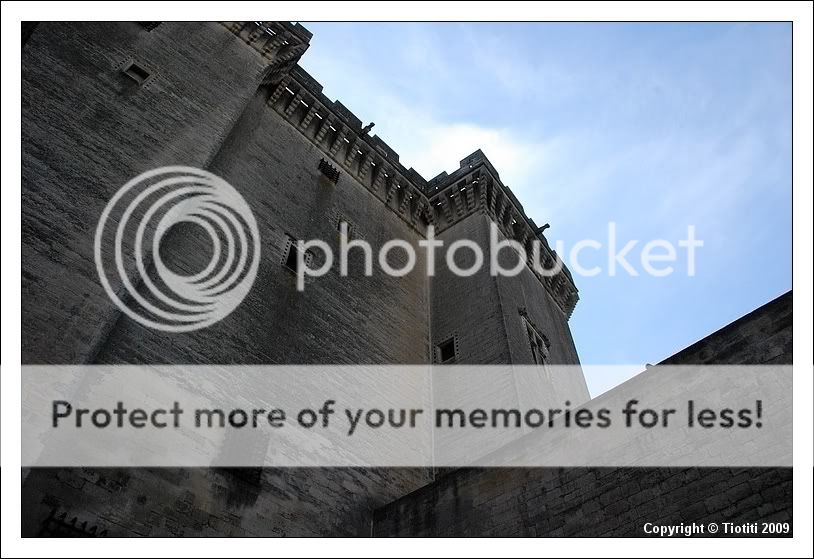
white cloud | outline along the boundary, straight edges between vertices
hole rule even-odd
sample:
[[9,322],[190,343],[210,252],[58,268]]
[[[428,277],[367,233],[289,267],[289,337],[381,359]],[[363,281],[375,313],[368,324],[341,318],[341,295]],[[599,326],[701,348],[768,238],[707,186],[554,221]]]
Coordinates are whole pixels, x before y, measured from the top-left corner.
[[510,128],[493,128],[469,122],[455,122],[439,119],[426,111],[410,108],[393,98],[381,96],[370,101],[367,113],[379,123],[374,131],[399,154],[401,163],[408,167],[412,167],[428,180],[443,171],[450,173],[458,169],[460,160],[478,149],[483,151],[498,171],[503,182],[521,190],[533,182],[532,175],[550,155],[550,146],[542,142],[527,141]]

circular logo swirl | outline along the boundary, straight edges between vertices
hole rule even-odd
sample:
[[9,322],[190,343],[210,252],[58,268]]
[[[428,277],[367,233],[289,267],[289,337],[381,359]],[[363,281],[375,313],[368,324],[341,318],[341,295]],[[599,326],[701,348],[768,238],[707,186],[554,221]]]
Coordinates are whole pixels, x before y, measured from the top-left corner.
[[[145,326],[168,332],[187,332],[207,327],[227,316],[237,307],[252,287],[259,266],[260,238],[255,218],[244,198],[226,181],[206,171],[192,167],[168,166],[145,172],[126,183],[110,200],[101,215],[95,234],[94,257],[100,279],[109,297],[127,315]],[[182,223],[190,223],[200,227],[211,244],[211,258],[201,271],[184,275],[172,270],[165,264],[160,250],[162,241],[172,227]],[[170,243],[183,258],[195,260],[200,253],[176,236]],[[116,264],[110,275],[104,264],[112,259]],[[147,272],[150,262],[153,266],[152,274]]]

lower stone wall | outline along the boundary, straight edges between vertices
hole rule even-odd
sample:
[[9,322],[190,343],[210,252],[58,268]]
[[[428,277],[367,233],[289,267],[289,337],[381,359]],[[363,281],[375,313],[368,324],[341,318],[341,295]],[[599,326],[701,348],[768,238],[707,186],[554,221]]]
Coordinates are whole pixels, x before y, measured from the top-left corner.
[[[377,510],[374,515],[374,535],[380,536],[645,536],[644,524],[674,525],[693,523],[792,522],[792,468],[568,468],[564,469],[538,468],[506,469],[460,469],[448,473],[429,485]],[[790,364],[792,360],[792,293],[788,292],[665,360],[662,364]]]
[[340,536],[357,537],[370,535],[373,510],[404,495],[404,487],[416,486],[416,479],[430,479],[428,470],[384,468],[297,468],[277,469],[245,468],[221,469],[137,468],[36,468],[29,471],[22,495],[22,536],[27,537],[48,536],[54,533],[54,519],[65,515],[65,522],[77,519],[71,526],[97,527],[93,534],[113,537],[166,536],[262,536]]
[[680,469],[662,468],[575,468],[561,469],[525,468],[521,469],[471,469],[459,470],[437,480],[433,484],[376,511],[374,518],[374,536],[480,536],[557,537],[646,536],[643,527],[648,522],[658,525],[678,525],[685,523],[731,522],[738,524],[760,521],[791,522],[792,508],[792,469],[750,468],[737,469],[703,468]]

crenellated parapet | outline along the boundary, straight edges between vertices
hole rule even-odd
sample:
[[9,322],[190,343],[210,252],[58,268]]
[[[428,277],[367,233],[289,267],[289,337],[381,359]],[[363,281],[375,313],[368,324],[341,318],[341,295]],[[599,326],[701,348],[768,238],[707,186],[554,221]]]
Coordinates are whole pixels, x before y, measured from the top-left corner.
[[[502,183],[497,171],[482,151],[478,150],[461,161],[459,169],[451,174],[443,173],[428,181],[412,168],[406,168],[400,163],[398,154],[376,135],[371,136],[361,120],[339,101],[331,100],[324,95],[322,85],[295,62],[300,56],[292,57],[291,53],[306,50],[311,34],[301,26],[274,22],[224,23],[260,53],[281,65],[282,73],[274,70],[275,79],[266,79],[270,87],[267,105],[323,152],[327,162],[352,177],[411,227],[424,236],[431,223],[439,234],[471,214],[480,213],[487,215],[507,238],[518,241],[526,250],[529,260],[527,264],[566,315],[570,317],[579,298],[577,289],[570,274],[532,220],[526,216],[522,206],[508,187]],[[552,275],[538,272],[538,267],[551,270],[558,262],[562,270]],[[535,240],[540,242],[539,263],[533,262]]]
[[308,48],[312,34],[300,24],[293,24],[289,22],[221,22],[224,26],[253,48],[269,62],[269,69],[263,83],[276,83],[295,66]]
[[[459,169],[451,174],[444,172],[427,182],[425,191],[433,214],[433,222],[438,232],[442,232],[474,213],[486,214],[493,221],[506,238],[514,240],[524,247],[528,258],[527,265],[545,287],[566,315],[570,317],[579,299],[578,291],[568,270],[548,243],[533,220],[527,217],[522,206],[508,187],[502,183],[497,172],[480,149],[461,161]],[[533,262],[535,242],[539,244],[539,261]],[[546,272],[561,267],[558,273]]]
[[295,66],[270,92],[267,104],[324,153],[336,167],[348,174],[365,187],[386,206],[422,235],[426,234],[426,227],[434,221],[425,191],[426,181],[413,169],[407,169],[400,163],[398,154],[377,136],[371,136],[362,128],[362,121],[339,102],[328,99],[322,92],[322,86],[301,67]]

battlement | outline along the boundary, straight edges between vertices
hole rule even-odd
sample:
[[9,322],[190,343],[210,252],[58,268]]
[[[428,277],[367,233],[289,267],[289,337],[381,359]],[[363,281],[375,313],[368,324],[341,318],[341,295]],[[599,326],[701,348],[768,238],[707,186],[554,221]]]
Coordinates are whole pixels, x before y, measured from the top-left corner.
[[535,223],[526,215],[521,203],[501,180],[498,172],[480,148],[461,160],[459,168],[450,174],[443,172],[427,182],[414,168],[406,168],[400,161],[399,155],[378,136],[369,134],[370,126],[364,128],[363,121],[338,100],[331,100],[323,92],[323,86],[301,66],[295,65],[277,82],[266,103],[320,149],[343,170],[364,186],[383,203],[423,236],[428,225],[433,225],[439,234],[475,212],[487,214],[506,237],[517,241],[526,249],[529,259],[528,265],[568,317],[572,314],[579,297],[571,275],[563,265],[563,271],[552,277],[538,274],[531,260],[534,240],[541,241],[540,264],[545,268],[553,268],[559,259]]
[[[478,150],[461,160],[459,169],[450,174],[442,172],[428,182],[425,192],[435,213],[436,230],[442,232],[475,212],[486,213],[498,227],[505,237],[519,242],[527,252],[529,268],[544,285],[566,315],[570,317],[579,299],[578,292],[571,275],[534,221],[526,215],[522,205],[509,188],[500,179],[498,173],[482,150]],[[563,271],[551,277],[537,273],[532,259],[534,241],[540,241],[540,263],[544,269],[552,269],[558,262]]]
[[222,22],[223,25],[253,48],[270,63],[264,83],[275,83],[294,66],[309,47],[312,33],[298,23],[294,24],[287,22]]
[[337,120],[341,120],[349,129],[353,133],[357,135],[375,151],[383,156],[388,160],[399,167],[399,171],[417,187],[424,187],[427,181],[416,171],[412,168],[408,169],[399,163],[399,154],[388,145],[377,135],[370,136],[363,128],[363,121],[339,100],[331,100],[323,94],[323,86],[304,69],[297,64],[290,72],[290,77],[298,84],[306,89],[308,94],[327,111],[331,113]]
[[377,135],[374,135],[371,140],[376,146],[378,150],[384,152],[388,157],[394,161],[399,162],[399,155]]
[[379,137],[369,135],[369,128],[362,127],[362,121],[340,102],[328,99],[324,94],[322,85],[299,66],[294,66],[271,91],[266,103],[329,157],[335,164],[364,186],[383,203],[422,235],[426,233],[426,228],[432,221],[432,212],[424,192],[426,181],[413,169],[404,167],[399,161],[399,155]]

